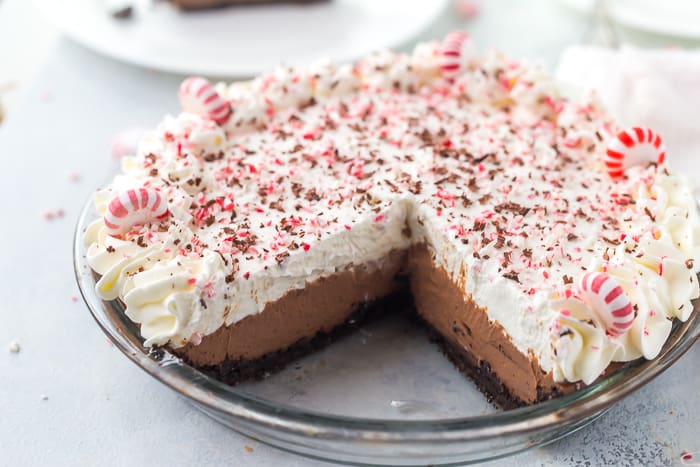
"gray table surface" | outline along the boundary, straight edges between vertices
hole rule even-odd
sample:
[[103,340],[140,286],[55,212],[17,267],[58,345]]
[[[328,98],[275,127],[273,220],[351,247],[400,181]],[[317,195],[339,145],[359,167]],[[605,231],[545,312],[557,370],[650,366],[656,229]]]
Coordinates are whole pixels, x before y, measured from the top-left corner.
[[[0,465],[217,465],[290,466],[329,465],[279,451],[235,433],[210,420],[133,365],[109,344],[78,297],[72,268],[71,239],[80,208],[92,190],[117,170],[108,153],[113,134],[129,126],[153,126],[165,112],[177,112],[176,91],[181,77],[128,66],[94,54],[66,40],[60,40],[35,82],[27,88],[21,104],[0,129],[0,194],[3,198],[0,234],[0,296],[7,297],[0,309],[0,409]],[[666,373],[619,404],[597,422],[552,445],[495,462],[490,465],[680,465],[683,450],[700,451],[700,400],[696,392],[700,384],[700,350],[697,346]],[[579,39],[584,25],[567,13],[533,12],[538,19],[526,27],[519,20],[525,1],[512,11],[488,13],[473,24],[472,33],[488,47],[498,46],[513,54],[534,56],[552,68],[562,47]],[[43,214],[63,209],[64,215],[49,222]],[[12,340],[22,345],[19,354],[7,351]],[[443,19],[437,30],[450,28],[450,19]],[[533,2],[529,8],[542,9],[545,2]],[[71,173],[81,174],[81,181],[72,180]]]

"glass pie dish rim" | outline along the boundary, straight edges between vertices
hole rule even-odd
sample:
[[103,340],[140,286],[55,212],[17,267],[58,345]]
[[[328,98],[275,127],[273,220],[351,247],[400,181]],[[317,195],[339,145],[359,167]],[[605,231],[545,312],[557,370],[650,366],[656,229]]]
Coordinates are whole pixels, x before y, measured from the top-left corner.
[[[574,431],[595,418],[619,400],[638,390],[668,368],[688,350],[700,336],[700,322],[697,303],[694,312],[684,324],[674,319],[673,330],[658,356],[652,360],[639,359],[628,363],[590,385],[554,399],[533,405],[486,415],[456,418],[411,420],[367,418],[328,414],[282,404],[260,398],[209,377],[170,354],[166,349],[149,350],[143,347],[140,335],[131,334],[132,340],[111,316],[105,302],[96,295],[94,276],[85,257],[84,231],[97,217],[92,194],[87,200],[80,213],[73,238],[73,260],[76,279],[83,299],[97,324],[119,350],[144,371],[177,393],[193,402],[211,416],[210,410],[225,417],[233,417],[242,423],[288,434],[293,437],[352,443],[364,441],[387,446],[428,443],[465,443],[482,441],[510,435],[522,435],[559,427],[578,424]],[[515,452],[552,441],[557,438],[552,438],[508,452]],[[486,456],[482,459],[497,458],[504,454]],[[286,448],[308,455],[304,450]],[[327,458],[325,454],[315,454]]]

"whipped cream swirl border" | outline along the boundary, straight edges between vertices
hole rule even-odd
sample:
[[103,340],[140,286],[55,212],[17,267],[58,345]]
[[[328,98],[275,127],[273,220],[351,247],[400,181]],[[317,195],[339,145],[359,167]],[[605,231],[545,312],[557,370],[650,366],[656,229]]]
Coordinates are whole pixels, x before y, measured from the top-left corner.
[[[693,312],[693,301],[700,296],[698,281],[700,250],[700,220],[696,203],[689,182],[683,177],[670,174],[661,172],[649,186],[643,179],[632,184],[636,189],[636,209],[656,218],[656,228],[651,232],[627,232],[617,246],[607,251],[604,257],[596,258],[586,270],[604,272],[616,279],[633,304],[636,316],[632,328],[618,336],[606,334],[604,325],[584,302],[575,298],[553,299],[550,306],[560,314],[558,320],[552,328],[555,352],[554,378],[558,381],[582,381],[589,385],[613,362],[624,362],[640,358],[653,359],[658,355],[671,332],[673,318],[685,322]],[[629,177],[635,179],[635,171]]]

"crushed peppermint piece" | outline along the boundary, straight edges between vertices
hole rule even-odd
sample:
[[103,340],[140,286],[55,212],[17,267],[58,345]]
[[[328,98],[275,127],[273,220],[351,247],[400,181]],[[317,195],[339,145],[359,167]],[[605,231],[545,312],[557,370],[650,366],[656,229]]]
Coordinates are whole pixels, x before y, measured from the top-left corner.
[[201,344],[202,340],[202,336],[199,332],[195,332],[191,335],[190,339],[190,343],[195,346],[197,346]]
[[65,212],[64,210],[59,208],[60,209],[53,209],[47,210],[43,212],[42,217],[47,221],[52,221],[63,218],[65,216]]
[[683,450],[680,456],[681,464],[687,466],[696,466],[700,465],[700,461],[696,460],[699,456],[699,452],[692,452],[688,450]]

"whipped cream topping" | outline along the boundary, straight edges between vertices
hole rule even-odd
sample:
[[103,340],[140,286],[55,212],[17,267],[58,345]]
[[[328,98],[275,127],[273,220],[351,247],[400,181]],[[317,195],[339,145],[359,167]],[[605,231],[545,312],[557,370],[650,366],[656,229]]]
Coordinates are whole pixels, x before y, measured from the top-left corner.
[[[139,324],[147,345],[181,346],[264,309],[266,304],[317,279],[363,262],[380,266],[391,250],[408,248],[412,243],[426,242],[436,252],[436,262],[506,331],[518,349],[537,358],[544,372],[552,371],[556,380],[592,382],[613,361],[655,357],[668,336],[672,319],[687,320],[697,297],[698,218],[687,181],[654,165],[630,168],[626,177],[615,181],[606,174],[602,156],[616,126],[595,103],[562,98],[555,83],[534,66],[510,61],[496,52],[480,58],[451,83],[440,78],[439,43],[420,44],[412,55],[379,52],[352,66],[321,62],[307,69],[282,68],[249,82],[217,85],[218,92],[232,103],[232,115],[222,127],[187,113],[165,119],[156,132],[143,141],[136,155],[124,159],[123,173],[95,197],[100,213],[122,191],[144,187],[158,189],[169,202],[168,220],[138,227],[120,237],[108,236],[100,219],[86,231],[89,264],[101,277],[96,290],[105,299],[123,299],[129,317]],[[631,330],[611,337],[576,291],[577,279],[587,271],[603,271],[616,278],[634,305],[636,317]]]
[[571,311],[571,317],[563,316],[553,330],[558,333],[556,342],[557,356],[555,376],[570,381],[581,380],[588,384],[600,375],[599,367],[605,368],[612,361],[627,361],[641,357],[649,359],[656,357],[671,331],[673,318],[686,321],[694,309],[692,300],[699,298],[697,261],[700,238],[698,214],[688,181],[670,174],[664,169],[659,173],[649,169],[632,168],[625,181],[620,182],[628,193],[634,194],[624,212],[618,238],[605,240],[608,245],[599,245],[598,253],[588,266],[588,270],[605,272],[617,280],[634,305],[636,317],[631,329],[617,337],[607,336],[601,323],[595,322],[595,315],[579,300],[554,301],[554,309]]

